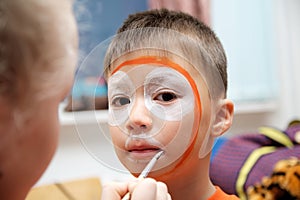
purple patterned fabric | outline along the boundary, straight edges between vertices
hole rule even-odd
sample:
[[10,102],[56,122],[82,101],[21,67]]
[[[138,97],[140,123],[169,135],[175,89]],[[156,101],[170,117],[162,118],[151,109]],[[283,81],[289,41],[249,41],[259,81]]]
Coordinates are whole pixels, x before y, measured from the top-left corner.
[[258,160],[249,173],[245,186],[244,190],[249,186],[261,181],[262,177],[271,175],[273,168],[274,164],[280,160],[288,158],[292,156],[300,158],[300,144],[295,141],[295,134],[300,131],[300,124],[296,124],[288,128],[284,133],[292,140],[295,146],[291,149],[287,148],[267,137],[258,133],[249,133],[229,138],[216,153],[211,163],[210,174],[211,179],[214,184],[222,188],[225,192],[233,194],[237,194],[235,189],[236,185],[235,186],[239,171],[250,154],[254,150],[261,147],[268,146],[276,146],[277,150],[274,152],[263,156]]

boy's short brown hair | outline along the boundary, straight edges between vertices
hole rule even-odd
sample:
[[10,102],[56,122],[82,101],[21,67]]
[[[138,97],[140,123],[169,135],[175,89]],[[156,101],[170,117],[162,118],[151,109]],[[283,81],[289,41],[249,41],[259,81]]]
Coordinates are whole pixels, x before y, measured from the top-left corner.
[[[130,15],[119,29],[116,36],[108,49],[104,64],[106,71],[110,71],[111,63],[121,55],[134,50],[157,46],[168,49],[180,49],[182,55],[190,61],[192,61],[192,64],[197,67],[202,64],[207,68],[215,68],[221,78],[222,86],[211,86],[213,90],[218,90],[218,97],[220,97],[220,92],[225,98],[227,89],[227,62],[225,53],[221,43],[213,31],[203,23],[191,16],[182,12],[174,11],[170,11],[166,9],[160,9],[158,10],[150,10]],[[209,72],[204,74],[206,78],[213,75]],[[200,58],[201,63],[193,61]],[[165,34],[161,34],[161,30],[166,30]],[[190,38],[187,40],[181,37]],[[210,79],[214,79],[216,77],[210,77]],[[191,47],[196,45],[196,48]],[[176,37],[175,39],[172,35]]]

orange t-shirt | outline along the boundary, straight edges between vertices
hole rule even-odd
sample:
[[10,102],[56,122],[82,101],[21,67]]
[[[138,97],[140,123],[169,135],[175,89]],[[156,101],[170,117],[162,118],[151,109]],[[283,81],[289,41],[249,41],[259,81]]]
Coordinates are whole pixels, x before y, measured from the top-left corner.
[[226,193],[222,191],[219,187],[216,186],[216,192],[207,200],[239,200],[239,198],[237,196],[233,195],[226,194]]

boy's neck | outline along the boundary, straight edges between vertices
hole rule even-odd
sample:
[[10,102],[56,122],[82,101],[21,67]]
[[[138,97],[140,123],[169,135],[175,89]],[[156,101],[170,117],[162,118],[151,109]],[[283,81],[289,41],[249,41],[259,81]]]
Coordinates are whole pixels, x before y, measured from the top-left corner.
[[207,200],[211,196],[212,196],[215,191],[215,187],[210,180],[209,175],[209,171],[210,155],[202,159],[196,159],[185,162],[179,169],[170,176],[170,179],[165,181],[168,187],[169,193],[171,194],[172,200],[183,200],[181,199],[190,200]]
[[0,199],[15,200],[23,200],[27,197],[26,196],[30,189],[29,187],[20,188],[15,186],[16,185],[10,185],[9,183],[0,180]]

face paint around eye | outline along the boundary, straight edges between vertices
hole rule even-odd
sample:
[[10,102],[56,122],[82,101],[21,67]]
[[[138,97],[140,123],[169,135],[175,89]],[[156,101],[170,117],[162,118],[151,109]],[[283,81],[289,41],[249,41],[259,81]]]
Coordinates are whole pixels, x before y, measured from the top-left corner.
[[127,97],[114,97],[112,100],[111,106],[112,105],[115,107],[121,107],[125,105],[130,104],[130,99]]
[[150,72],[145,79],[145,104],[148,109],[156,116],[164,120],[171,121],[179,121],[188,113],[194,111],[194,96],[193,91],[189,83],[184,76],[175,70],[167,67],[159,67]]
[[128,118],[129,113],[131,109],[132,103],[132,98],[134,94],[134,88],[133,84],[131,80],[127,74],[121,71],[118,71],[108,79],[108,95],[109,107],[108,124],[112,126],[116,126],[121,124],[125,122]]
[[159,101],[162,102],[166,102],[166,103],[176,100],[177,98],[176,94],[173,93],[168,91],[164,91],[160,93],[153,98],[153,100]]

